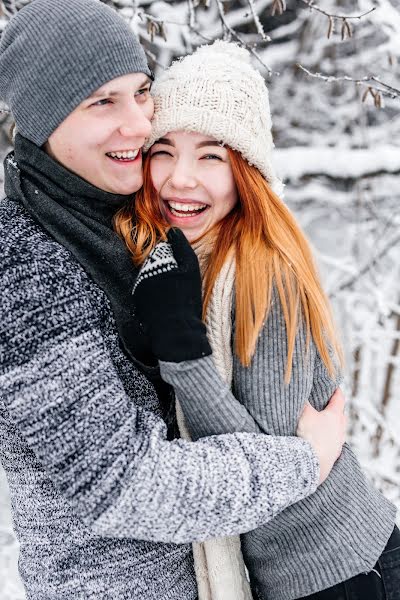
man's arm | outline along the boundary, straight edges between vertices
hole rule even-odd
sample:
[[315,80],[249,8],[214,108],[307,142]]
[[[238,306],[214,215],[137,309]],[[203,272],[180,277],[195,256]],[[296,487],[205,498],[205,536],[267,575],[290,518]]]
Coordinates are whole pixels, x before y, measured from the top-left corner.
[[[180,543],[214,536],[231,535],[250,530],[267,521],[290,504],[315,491],[319,474],[318,462],[310,444],[300,439],[240,433],[204,439],[195,443],[166,440],[166,426],[158,416],[140,407],[125,391],[116,371],[95,315],[83,289],[69,289],[62,298],[64,285],[47,289],[40,288],[40,269],[31,268],[32,277],[37,283],[40,302],[27,304],[24,321],[14,324],[16,334],[1,335],[1,366],[0,383],[2,395],[10,420],[17,426],[55,485],[70,503],[79,517],[99,535]],[[138,382],[137,395],[149,393],[146,382]],[[15,299],[8,297],[2,308],[9,311]],[[20,287],[18,297],[24,296]]]

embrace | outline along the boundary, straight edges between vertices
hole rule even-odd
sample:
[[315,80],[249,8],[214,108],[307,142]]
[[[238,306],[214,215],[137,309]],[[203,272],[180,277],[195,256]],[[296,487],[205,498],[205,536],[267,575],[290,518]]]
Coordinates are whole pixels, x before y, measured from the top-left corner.
[[16,124],[15,148],[5,159],[5,197],[0,203],[1,290],[0,369],[0,458],[9,482],[15,531],[20,544],[19,569],[28,600],[400,600],[400,540],[395,507],[368,481],[345,438],[344,399],[339,389],[343,369],[340,342],[307,240],[283,200],[283,185],[274,171],[271,115],[265,81],[252,66],[247,50],[220,40],[176,62],[154,81],[141,46],[122,17],[98,0],[34,0],[18,12],[7,25],[0,42],[0,97],[10,108]]

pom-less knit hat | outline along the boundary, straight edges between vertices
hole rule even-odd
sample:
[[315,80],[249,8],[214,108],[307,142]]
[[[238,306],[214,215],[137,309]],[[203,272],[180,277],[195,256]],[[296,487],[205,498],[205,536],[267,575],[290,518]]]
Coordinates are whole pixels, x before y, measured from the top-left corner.
[[252,67],[249,52],[235,44],[217,40],[211,45],[199,47],[193,54],[175,62],[157,78],[152,90],[155,106],[151,137],[146,142],[144,149],[147,150],[156,140],[173,131],[191,131],[210,136],[238,151],[251,164],[257,167],[278,195],[282,195],[283,185],[277,176],[271,161],[271,152],[274,146],[271,131],[271,118],[267,88],[261,74]]
[[142,72],[151,77],[144,52],[129,26],[115,11],[98,0],[33,0],[13,17],[2,34],[0,45],[0,97],[11,109],[19,133],[40,147],[63,120],[85,99],[97,89],[110,80],[131,73]]

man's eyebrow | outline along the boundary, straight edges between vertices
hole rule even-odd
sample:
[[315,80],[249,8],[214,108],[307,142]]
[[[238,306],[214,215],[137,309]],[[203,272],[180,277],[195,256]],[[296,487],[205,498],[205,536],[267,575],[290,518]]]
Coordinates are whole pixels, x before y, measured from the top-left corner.
[[[112,90],[113,89],[100,88],[91,94],[88,98],[103,97],[107,96],[108,97],[114,96],[118,96],[120,92]],[[137,90],[141,89],[142,88],[147,85],[152,83],[150,79],[151,78],[145,77],[145,79],[137,86]]]

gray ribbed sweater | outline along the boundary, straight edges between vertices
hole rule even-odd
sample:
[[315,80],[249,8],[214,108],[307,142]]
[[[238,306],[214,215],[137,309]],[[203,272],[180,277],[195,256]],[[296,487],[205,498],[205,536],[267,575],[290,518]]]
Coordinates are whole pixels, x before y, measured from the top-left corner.
[[[16,202],[7,199],[0,202],[0,391],[0,456],[10,487],[15,530],[20,543],[20,572],[30,600],[193,600],[197,596],[190,542],[215,535],[229,535],[247,531],[265,523],[286,506],[314,492],[318,478],[318,463],[310,445],[303,440],[242,433],[222,436],[191,443],[180,440],[168,441],[159,403],[153,387],[122,353],[108,298],[65,248],[48,236]],[[245,408],[240,406],[235,429],[257,430]],[[201,389],[202,368],[193,380],[197,389]],[[198,414],[199,420],[205,420],[206,406]]]
[[[242,549],[253,587],[261,600],[293,600],[324,589],[372,568],[383,550],[395,524],[396,509],[367,481],[353,452],[346,444],[329,477],[313,495],[288,508],[269,523],[242,536]],[[245,369],[235,355],[233,373],[233,395],[217,375],[211,357],[179,364],[161,363],[162,376],[175,387],[193,438],[197,439],[204,435],[235,431],[237,416],[234,395],[252,416],[259,429],[272,435],[294,435],[300,414],[306,400],[319,410],[325,406],[339,382],[331,380],[313,344],[307,357],[305,351],[305,334],[299,333],[296,340],[292,377],[289,385],[285,387],[284,378],[287,350],[285,324],[279,301],[275,293],[272,310],[259,337],[251,366]],[[204,379],[201,388],[197,388],[198,370],[202,372]],[[208,422],[201,418],[205,407],[208,411]]]

